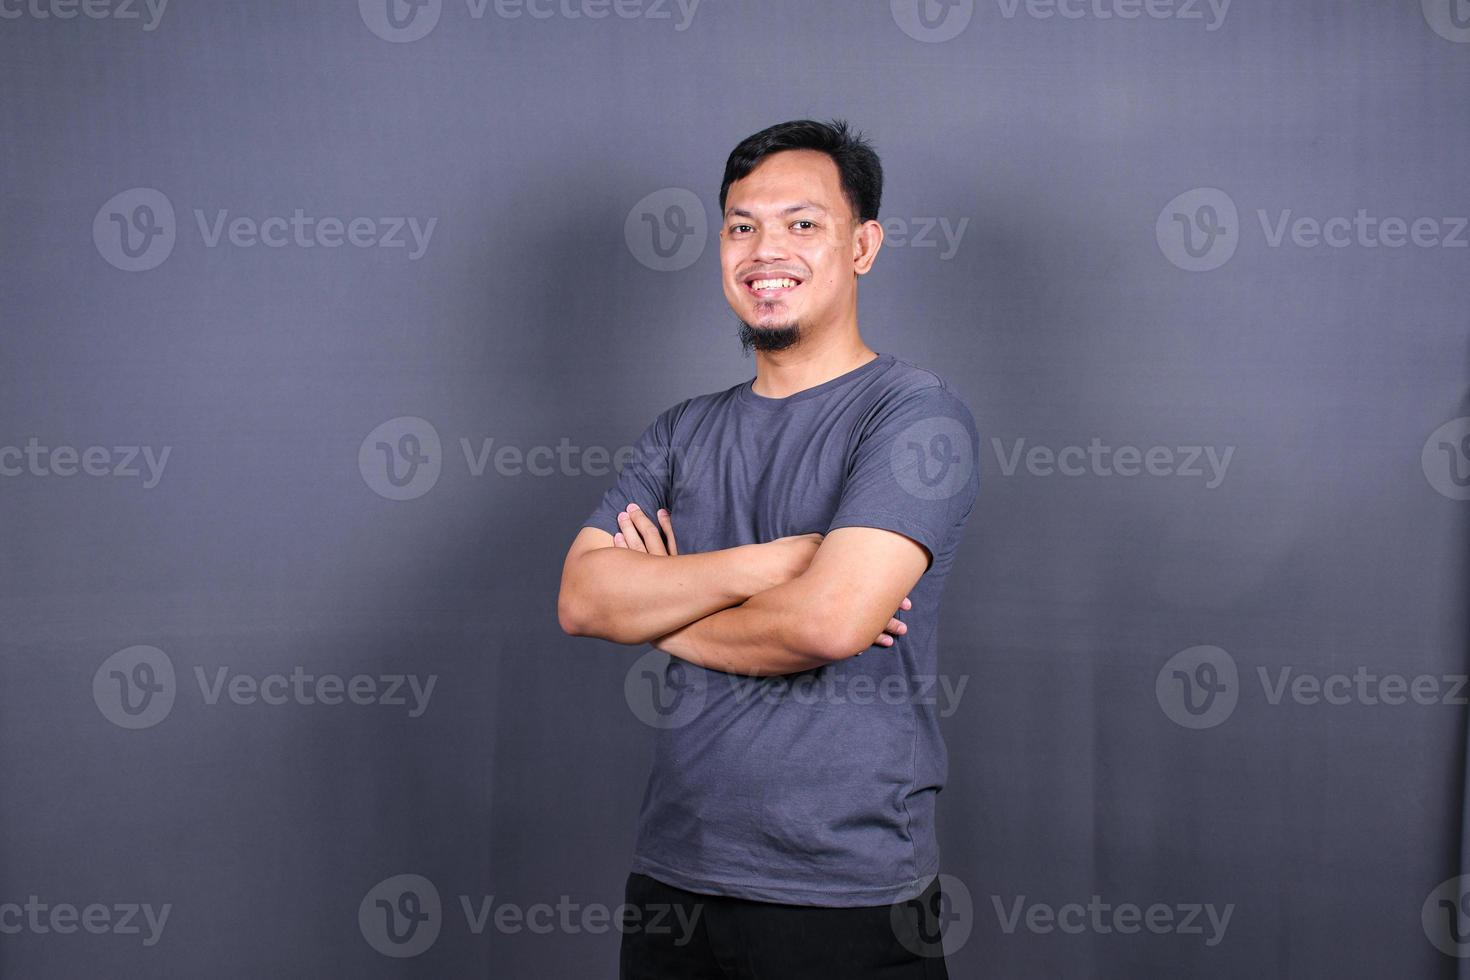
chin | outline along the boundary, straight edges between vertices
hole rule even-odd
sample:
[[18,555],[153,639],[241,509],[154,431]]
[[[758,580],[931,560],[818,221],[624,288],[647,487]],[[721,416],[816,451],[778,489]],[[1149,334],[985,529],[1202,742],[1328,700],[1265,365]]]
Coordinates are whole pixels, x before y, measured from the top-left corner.
[[787,349],[797,344],[802,338],[802,331],[799,320],[795,318],[778,323],[757,324],[738,318],[740,325],[739,338],[746,356],[753,350],[773,352]]
[[778,326],[801,319],[799,310],[790,306],[782,305],[774,309],[757,306],[747,312],[745,318],[754,325],[765,325]]

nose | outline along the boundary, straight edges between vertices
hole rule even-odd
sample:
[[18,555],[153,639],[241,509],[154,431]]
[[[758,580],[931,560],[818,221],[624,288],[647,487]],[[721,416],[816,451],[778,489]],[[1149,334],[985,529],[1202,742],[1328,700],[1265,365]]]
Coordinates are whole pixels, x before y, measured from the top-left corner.
[[789,253],[789,245],[783,229],[777,228],[759,230],[753,237],[751,252],[752,257],[763,261],[770,262],[783,260]]

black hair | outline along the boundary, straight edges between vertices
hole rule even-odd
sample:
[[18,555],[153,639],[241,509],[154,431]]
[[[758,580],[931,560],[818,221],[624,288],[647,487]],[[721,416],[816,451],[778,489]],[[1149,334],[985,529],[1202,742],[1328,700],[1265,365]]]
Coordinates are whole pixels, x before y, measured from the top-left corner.
[[830,156],[836,165],[844,195],[852,212],[859,221],[876,220],[881,200],[883,176],[879,158],[862,132],[852,133],[844,120],[834,119],[829,123],[806,120],[795,120],[777,124],[750,136],[739,143],[728,158],[719,195],[720,214],[724,214],[728,189],[732,183],[748,175],[765,156],[785,150],[804,149],[820,151]]

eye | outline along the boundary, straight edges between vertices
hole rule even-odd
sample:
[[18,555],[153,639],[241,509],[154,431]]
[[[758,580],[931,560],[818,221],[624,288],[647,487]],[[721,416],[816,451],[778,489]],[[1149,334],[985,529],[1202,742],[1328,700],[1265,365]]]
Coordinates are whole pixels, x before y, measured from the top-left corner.
[[816,227],[815,223],[809,220],[805,219],[801,219],[794,223],[796,225],[806,225],[810,226],[814,229]]
[[750,225],[735,225],[730,228],[731,232],[737,232],[742,229],[746,229],[750,228]]

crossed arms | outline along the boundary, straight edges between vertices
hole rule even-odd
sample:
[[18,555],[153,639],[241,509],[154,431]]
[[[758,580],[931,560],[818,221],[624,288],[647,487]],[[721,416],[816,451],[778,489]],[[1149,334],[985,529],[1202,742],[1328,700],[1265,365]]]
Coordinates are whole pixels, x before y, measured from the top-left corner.
[[564,561],[558,604],[559,625],[570,635],[597,637],[624,644],[648,644],[689,662],[729,673],[763,676],[807,670],[861,653],[876,642],[887,646],[908,628],[890,612],[909,607],[908,593],[928,568],[929,556],[924,546],[897,532],[873,527],[841,527],[826,534],[800,535],[710,552],[679,555],[669,514],[660,510],[658,525],[632,503],[618,519],[622,530],[617,539],[600,528],[582,527]]

